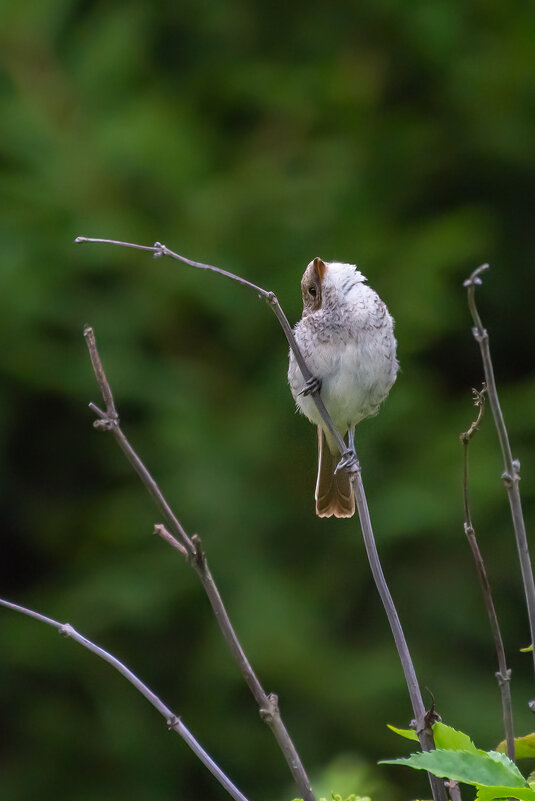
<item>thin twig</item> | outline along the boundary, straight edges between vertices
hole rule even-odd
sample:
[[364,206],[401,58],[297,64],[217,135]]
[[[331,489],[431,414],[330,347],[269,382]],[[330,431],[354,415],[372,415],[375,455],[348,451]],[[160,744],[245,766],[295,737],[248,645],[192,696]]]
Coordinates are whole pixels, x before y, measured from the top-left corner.
[[162,524],[156,525],[154,532],[184,556],[197,573],[207,595],[225,640],[240,670],[258,705],[260,715],[272,731],[284,755],[299,791],[305,801],[315,801],[310,782],[300,758],[280,715],[277,695],[265,692],[248,659],[234,630],[218,589],[212,576],[198,535],[189,537],[168,504],[154,479],[130,444],[122,430],[110,387],[105,374],[97,347],[92,327],[86,327],[84,333],[96,377],[107,406],[107,413],[102,412],[94,403],[89,406],[100,417],[94,424],[99,428],[111,431],[158,507],[172,527],[172,533]]
[[176,732],[183,739],[193,752],[224,788],[237,801],[247,801],[247,799],[213,760],[178,716],[146,685],[125,665],[110,653],[82,635],[68,623],[62,623],[32,610],[0,598],[0,605],[25,615],[55,628],[60,634],[73,640],[111,665],[133,685],[166,720],[167,728]]
[[[502,454],[504,469],[502,476],[508,496],[521,570],[523,585],[527,608],[532,643],[535,643],[535,584],[529,551],[519,489],[520,473],[520,462],[513,458],[507,431],[498,396],[490,350],[488,333],[483,326],[475,301],[475,290],[482,282],[481,275],[488,267],[487,263],[477,268],[463,284],[467,290],[468,305],[474,325],[472,332],[480,347],[488,395]],[[535,648],[532,654],[535,668]]]
[[[258,297],[266,302],[276,316],[293,351],[305,381],[312,379],[313,377],[296,343],[292,328],[275,294],[256,285],[239,276],[218,267],[189,259],[171,250],[161,243],[157,242],[152,246],[146,246],[116,240],[78,236],[74,242],[80,244],[87,243],[110,244],[145,251],[152,252],[155,258],[166,256],[198,269],[214,272],[232,280],[249,289],[253,290]],[[341,454],[346,448],[343,438],[334,426],[319,394],[319,389],[315,389],[311,394],[330,432],[338,444]]]
[[113,399],[113,395],[98,353],[93,329],[89,326],[85,327],[84,334],[93,368],[106,408],[105,413],[95,404],[90,402],[89,406],[99,419],[94,422],[94,428],[112,431],[119,445],[138,474],[149,492],[160,508],[181,542],[180,547],[184,556],[193,559],[195,555],[195,549],[191,540],[169,506],[158,486],[122,432],[120,425],[120,420]]
[[[434,749],[432,730],[425,723],[425,708],[412,660],[400,621],[382,569],[376,546],[364,488],[361,475],[361,468],[356,455],[347,452],[345,442],[335,427],[321,398],[319,389],[315,389],[311,394],[326,426],[332,435],[345,462],[343,466],[350,475],[360,519],[364,542],[372,573],[390,625],[403,670],[408,689],[415,720],[415,724],[422,750]],[[295,340],[292,329],[274,293],[257,286],[230,272],[214,266],[188,259],[157,242],[154,246],[144,246],[108,239],[77,237],[75,243],[100,243],[117,245],[152,252],[156,258],[165,255],[189,265],[200,269],[218,273],[254,291],[260,299],[264,299],[277,317],[295,357],[305,382],[313,377]],[[434,801],[446,801],[446,792],[443,782],[428,773]]]
[[468,482],[469,445],[480,424],[484,412],[486,387],[484,383],[481,391],[473,390],[474,404],[478,409],[477,416],[468,429],[460,435],[460,439],[463,444],[463,493],[465,517],[464,528],[474,559],[490,624],[496,650],[499,670],[495,675],[498,681],[501,697],[504,726],[508,757],[515,761],[515,750],[513,718],[510,684],[511,671],[507,666],[504,646],[501,632],[483,557],[479,548],[471,516],[469,501]]

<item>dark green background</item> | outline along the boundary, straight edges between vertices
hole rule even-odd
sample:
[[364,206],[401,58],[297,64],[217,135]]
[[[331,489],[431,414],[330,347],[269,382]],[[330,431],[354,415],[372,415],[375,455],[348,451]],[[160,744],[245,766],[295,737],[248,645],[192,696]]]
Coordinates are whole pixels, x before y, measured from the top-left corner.
[[[528,2],[437,0],[303,3],[190,0],[157,3],[24,0],[2,3],[0,14],[0,253],[2,507],[1,594],[73,624],[124,660],[174,708],[252,800],[293,798],[286,768],[226,650],[193,572],[150,531],[160,517],[110,437],[92,430],[88,401],[99,399],[81,332],[85,322],[94,326],[126,431],[154,473],[188,531],[200,533],[239,634],[266,688],[278,691],[286,720],[319,792],[371,793],[375,801],[429,796],[425,776],[374,763],[409,750],[385,725],[406,725],[412,716],[397,656],[369,571],[357,521],[318,520],[313,511],[316,435],[296,414],[286,383],[287,345],[271,313],[251,293],[218,277],[134,251],[72,244],[76,234],[151,243],[158,240],[192,258],[225,266],[277,293],[292,322],[300,317],[300,275],[311,257],[357,262],[396,317],[402,373],[379,417],[360,426],[356,435],[379,549],[423,686],[429,688],[445,721],[472,734],[480,747],[492,748],[502,736],[495,656],[463,529],[459,433],[472,421],[471,390],[483,378],[461,281],[483,260],[493,265],[478,296],[491,343],[514,452],[521,460],[528,532],[535,523],[534,237],[535,141],[535,6]],[[0,614],[1,795],[7,801],[220,799],[224,793],[145,701],[110,668],[42,626],[5,611]],[[517,650],[530,642],[496,440],[489,413],[472,449],[472,509],[493,584],[511,665],[517,730],[525,734],[534,724],[526,704],[533,691],[531,661]]]

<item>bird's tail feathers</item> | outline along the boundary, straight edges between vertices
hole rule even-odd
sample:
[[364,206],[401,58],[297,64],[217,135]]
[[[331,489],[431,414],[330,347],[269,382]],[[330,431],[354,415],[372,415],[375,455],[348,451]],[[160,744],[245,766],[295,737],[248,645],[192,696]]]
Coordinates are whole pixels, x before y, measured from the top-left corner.
[[329,517],[334,516],[340,518],[351,517],[355,510],[355,502],[349,475],[344,469],[334,473],[340,457],[338,453],[332,454],[321,426],[318,426],[318,472],[315,496],[316,502],[316,514],[320,517]]

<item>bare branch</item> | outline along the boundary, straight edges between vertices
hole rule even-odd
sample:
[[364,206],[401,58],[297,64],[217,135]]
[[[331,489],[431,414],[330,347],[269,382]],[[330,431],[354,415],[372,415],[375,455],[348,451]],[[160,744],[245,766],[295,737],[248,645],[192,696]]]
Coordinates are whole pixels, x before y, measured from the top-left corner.
[[[468,304],[474,325],[472,333],[480,348],[489,400],[500,445],[504,467],[502,477],[508,496],[521,570],[523,585],[527,608],[532,643],[535,643],[535,584],[529,551],[519,489],[520,473],[520,462],[513,458],[508,435],[498,396],[490,350],[488,333],[484,327],[475,302],[475,288],[482,283],[480,276],[489,266],[485,264],[477,268],[463,284],[466,288]],[[532,654],[535,668],[535,648]]]
[[[258,286],[235,274],[215,266],[189,259],[171,250],[161,243],[157,242],[152,246],[146,246],[116,240],[78,236],[74,242],[79,244],[90,243],[110,244],[150,252],[156,257],[166,256],[198,269],[210,271],[226,277],[255,292],[258,297],[266,302],[276,316],[293,351],[300,369],[306,381],[313,378],[300,351],[294,338],[293,331],[275,294]],[[320,396],[319,390],[316,389],[311,393],[328,429],[338,444],[341,454],[345,451],[345,442],[333,424]]]
[[195,558],[195,550],[193,544],[167,502],[157,484],[135,452],[121,430],[119,417],[113,399],[113,395],[100,359],[93,330],[90,326],[86,326],[84,333],[94,372],[106,406],[105,413],[92,403],[88,405],[97,415],[99,419],[94,424],[95,428],[111,431],[130,463],[138,474],[146,488],[161,510],[171,526],[179,540],[184,553],[190,558]]
[[168,729],[176,732],[183,739],[193,752],[224,788],[236,801],[247,801],[247,799],[213,760],[178,716],[162,702],[160,698],[146,685],[125,665],[114,656],[78,632],[68,623],[61,623],[32,610],[0,598],[0,605],[30,617],[55,628],[60,634],[73,640],[105,661],[113,667],[133,685],[165,719]]
[[[335,427],[321,398],[319,389],[315,388],[311,394],[326,426],[337,443],[342,459],[339,466],[347,471],[350,476],[358,510],[363,537],[372,573],[390,625],[406,681],[416,723],[416,728],[422,750],[429,750],[434,748],[433,736],[430,728],[425,725],[425,708],[411,656],[399,618],[383,572],[376,546],[358,459],[355,452],[347,450],[343,439]],[[113,240],[77,237],[75,242],[80,243],[92,242],[118,245],[153,252],[156,257],[165,255],[194,267],[215,272],[253,290],[260,299],[264,299],[277,317],[295,357],[305,381],[313,379],[293,335],[292,329],[274,293],[265,290],[230,272],[214,266],[190,260],[170,250],[159,242],[151,247]],[[443,783],[428,773],[434,801],[446,801],[446,791]]]
[[[366,497],[361,475],[360,465],[356,471],[350,474],[361,526],[365,546],[372,574],[389,622],[402,667],[414,715],[415,728],[422,750],[426,751],[435,749],[432,730],[426,723],[426,712],[414,666],[398,614],[383,572],[375,541]],[[446,801],[447,796],[443,781],[428,773],[434,801]]]
[[[174,535],[162,524],[155,525],[154,532],[181,554],[196,571],[207,595],[225,640],[240,670],[258,705],[260,715],[272,731],[284,755],[300,793],[305,801],[315,801],[310,782],[298,753],[282,720],[276,695],[265,692],[251,665],[235,632],[219,592],[210,571],[198,535],[189,537],[169,506],[156,482],[131,445],[121,429],[117,412],[114,406],[111,415],[104,414],[93,404],[89,405],[99,416],[97,424],[107,423],[104,428],[112,433],[158,507],[172,527]],[[95,374],[105,401],[113,396],[105,375],[92,328],[86,327],[84,332]]]
[[502,709],[508,757],[513,761],[515,760],[515,750],[513,716],[510,685],[511,670],[507,666],[504,646],[501,632],[485,565],[477,540],[470,511],[468,488],[468,465],[469,445],[480,423],[484,411],[486,386],[484,383],[480,391],[473,389],[474,404],[478,409],[477,416],[468,429],[460,435],[460,439],[463,444],[463,494],[465,514],[464,528],[473,556],[481,587],[485,605],[489,619],[497,656],[499,670],[496,674],[501,695]]

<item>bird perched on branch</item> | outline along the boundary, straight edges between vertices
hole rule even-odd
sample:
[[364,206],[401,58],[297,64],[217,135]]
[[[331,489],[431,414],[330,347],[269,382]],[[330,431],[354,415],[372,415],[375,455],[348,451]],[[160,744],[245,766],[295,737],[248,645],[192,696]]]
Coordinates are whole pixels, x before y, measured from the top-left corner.
[[321,386],[320,395],[335,426],[348,445],[353,451],[355,426],[364,418],[375,415],[395,381],[399,365],[396,356],[396,342],[393,331],[394,321],[378,294],[365,283],[366,279],[354,264],[328,262],[316,257],[306,268],[302,279],[303,315],[294,329],[295,338],[307,365],[315,380],[307,385],[291,350],[288,377],[292,394],[300,411],[318,427],[318,472],[315,495],[317,516],[351,517],[354,513],[355,503],[349,476],[345,469],[336,470],[340,457],[336,441],[326,428],[313,400],[312,392],[315,387]]

